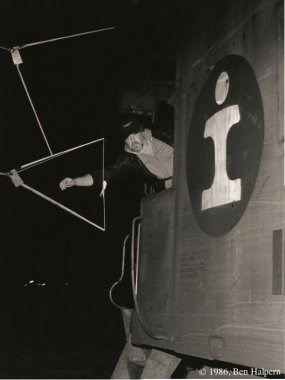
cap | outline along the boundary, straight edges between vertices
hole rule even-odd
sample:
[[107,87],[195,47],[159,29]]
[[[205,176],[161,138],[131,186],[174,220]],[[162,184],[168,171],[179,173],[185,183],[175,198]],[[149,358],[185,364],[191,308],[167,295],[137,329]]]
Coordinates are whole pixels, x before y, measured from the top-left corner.
[[122,121],[122,123],[120,123],[118,128],[120,133],[120,134],[124,140],[131,134],[135,134],[138,133],[144,129],[144,126],[142,122],[136,118],[127,118]]

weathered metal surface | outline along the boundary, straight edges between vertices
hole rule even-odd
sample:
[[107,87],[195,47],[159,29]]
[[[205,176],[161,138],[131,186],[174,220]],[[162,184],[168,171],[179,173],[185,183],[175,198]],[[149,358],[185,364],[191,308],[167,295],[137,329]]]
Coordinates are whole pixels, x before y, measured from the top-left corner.
[[138,268],[138,293],[137,297],[141,322],[137,323],[136,334],[141,334],[142,338],[150,331],[153,337],[158,337],[165,336],[167,341],[168,346],[171,333],[169,326],[170,325],[172,288],[174,249],[174,224],[173,226],[174,212],[173,191],[170,189],[159,194],[156,194],[146,197],[142,204],[142,212],[144,216],[142,221],[141,234],[141,245]]
[[[202,2],[192,1],[184,2],[180,24],[177,76],[174,185],[171,196],[159,193],[152,207],[144,208],[145,230],[149,229],[152,239],[146,245],[144,234],[142,240],[143,271],[140,270],[138,299],[144,318],[154,335],[163,333],[164,339],[153,339],[141,329],[140,324],[135,319],[133,341],[170,349],[188,355],[220,360],[255,367],[284,369],[285,320],[284,283],[284,214],[285,196],[284,192],[283,59],[283,0],[223,0],[219,1],[209,0]],[[221,97],[213,109],[204,100],[205,108],[197,103],[207,80],[217,70],[215,79],[228,70],[230,91],[225,103]],[[229,129],[227,137],[217,145],[213,135],[205,135],[207,122],[214,114],[234,105],[241,119],[235,118],[235,124]],[[246,61],[255,77],[262,101],[255,103],[248,100],[248,93],[253,94],[242,70],[238,72],[218,65],[233,56],[237,56]],[[218,181],[240,180],[240,191],[230,190],[230,186],[221,187],[226,194],[216,201],[214,191],[203,208],[201,193],[212,187],[215,178],[221,168],[225,171]],[[200,132],[200,141],[204,136],[206,144],[201,152],[208,157],[200,168],[188,148],[195,149],[189,140],[197,127],[203,129],[202,120],[206,128]],[[218,168],[215,147],[222,146],[225,161]],[[264,127],[263,135],[251,133],[252,123],[258,127]],[[200,197],[190,197],[195,185],[200,186]],[[204,217],[208,214],[207,226],[196,217],[200,213]],[[243,202],[244,207],[238,218],[236,212]],[[194,163],[199,167],[195,169],[195,178],[191,178]],[[194,125],[197,118],[195,112],[199,112],[199,125]],[[231,123],[226,116],[219,123]],[[167,211],[165,217],[161,217],[163,206]],[[242,124],[243,135],[239,133],[239,122]],[[252,185],[250,190],[246,187],[247,180]],[[213,91],[209,91],[209,96],[214,101]],[[152,257],[158,249],[160,254]],[[151,213],[151,224],[147,223]],[[162,275],[165,266],[168,270]]]

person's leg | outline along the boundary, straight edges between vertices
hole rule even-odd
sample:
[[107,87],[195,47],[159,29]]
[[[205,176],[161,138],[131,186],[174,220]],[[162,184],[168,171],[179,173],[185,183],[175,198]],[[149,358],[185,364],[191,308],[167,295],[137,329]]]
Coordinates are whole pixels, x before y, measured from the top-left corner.
[[156,349],[152,349],[146,361],[143,371],[141,375],[141,379],[170,379],[173,373],[179,364],[181,359],[173,354],[167,353]]
[[113,379],[126,379],[139,378],[144,366],[149,351],[136,346],[133,346],[131,342],[131,330],[130,332],[132,314],[133,310],[131,309],[121,308],[126,338],[126,343],[118,361],[111,377]]

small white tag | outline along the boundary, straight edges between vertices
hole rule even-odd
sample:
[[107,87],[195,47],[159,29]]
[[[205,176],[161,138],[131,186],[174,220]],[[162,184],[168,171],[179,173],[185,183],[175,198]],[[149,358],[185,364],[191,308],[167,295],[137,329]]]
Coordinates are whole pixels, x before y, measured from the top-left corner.
[[11,51],[13,62],[16,65],[22,64],[23,62],[23,61],[20,54],[19,49],[15,48],[14,47]]
[[13,170],[9,173],[10,177],[11,181],[12,181],[15,186],[15,187],[19,187],[20,186],[24,183],[20,176],[19,175],[16,170]]

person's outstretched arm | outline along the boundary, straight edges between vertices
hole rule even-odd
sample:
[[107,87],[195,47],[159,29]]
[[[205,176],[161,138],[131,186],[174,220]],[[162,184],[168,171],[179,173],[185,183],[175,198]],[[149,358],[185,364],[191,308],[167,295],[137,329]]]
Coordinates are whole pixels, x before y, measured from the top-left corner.
[[[104,171],[104,180],[108,185],[111,184],[117,183],[133,175],[141,172],[140,165],[137,163],[138,159],[137,157],[131,154],[123,154],[118,157],[114,163],[106,167]],[[75,178],[71,178],[67,177],[60,182],[59,185],[62,190],[75,186],[87,187],[88,186],[100,186],[103,180],[102,175],[102,170],[96,170],[90,174],[86,174],[86,175]]]
[[93,184],[93,177],[89,174],[85,174],[87,175],[79,176],[81,177],[71,178],[67,177],[61,181],[60,180],[59,186],[61,190],[65,190],[66,189],[74,186],[85,187],[92,186]]

